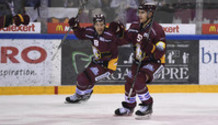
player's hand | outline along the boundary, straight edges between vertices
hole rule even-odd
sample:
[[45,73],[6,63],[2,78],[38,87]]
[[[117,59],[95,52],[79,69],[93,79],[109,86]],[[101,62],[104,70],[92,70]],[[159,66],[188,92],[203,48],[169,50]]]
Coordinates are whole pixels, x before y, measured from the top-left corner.
[[109,31],[114,34],[120,37],[122,36],[124,31],[125,31],[125,26],[119,21],[114,21],[110,23],[109,27]]
[[16,26],[20,26],[21,24],[26,25],[28,25],[30,21],[30,17],[28,15],[24,14],[17,14],[17,15],[13,17],[14,22]]
[[151,53],[151,50],[152,52],[154,45],[153,47],[153,43],[151,43],[148,39],[144,37],[141,42],[141,50],[146,53],[149,54],[147,53]]
[[68,23],[71,28],[75,28],[79,26],[79,20],[78,19],[73,17],[74,18],[71,18],[68,22]]

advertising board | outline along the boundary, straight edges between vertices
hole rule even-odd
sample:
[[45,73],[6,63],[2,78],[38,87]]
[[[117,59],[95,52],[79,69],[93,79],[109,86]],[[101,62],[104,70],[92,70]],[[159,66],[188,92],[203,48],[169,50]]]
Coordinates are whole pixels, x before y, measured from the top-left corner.
[[202,34],[218,34],[218,24],[202,24]]
[[39,22],[30,22],[32,23],[28,23],[30,24],[26,26],[25,25],[21,25],[17,27],[18,26],[12,25],[11,26],[4,28],[0,29],[0,33],[20,33],[24,34],[22,33],[29,34],[37,34],[41,33],[41,23]]
[[[48,25],[48,33],[51,34],[63,34],[67,32],[70,27],[69,27],[68,23],[48,23],[47,27]],[[89,23],[80,23],[80,26],[83,27],[91,26],[93,24]],[[73,30],[71,30],[70,33],[73,33]]]
[[0,43],[0,86],[48,86],[59,85],[60,83],[60,71],[61,73],[60,65],[61,65],[60,61],[61,57],[60,56],[61,52],[60,51],[54,61],[50,61],[53,55],[55,50],[60,42],[60,40],[43,40],[19,39],[9,39],[7,40],[1,40]]
[[[196,34],[196,25],[194,24],[160,24],[163,28],[163,29],[165,32],[165,34],[174,35],[184,34],[183,35],[187,34],[191,35],[192,34]],[[131,24],[129,23],[127,24],[126,25],[126,29],[127,29],[129,28]]]
[[[166,64],[164,69],[157,76],[151,84],[197,84],[198,82],[198,41],[182,41],[168,40],[167,43],[166,60]],[[92,53],[91,46],[89,41],[74,40],[75,41],[69,41],[63,46],[62,53],[62,85],[69,85],[76,83],[77,74],[83,71],[90,62],[92,57]],[[127,76],[128,71],[131,66],[133,57],[133,50],[130,45],[126,45],[119,48],[119,58],[117,70],[114,74],[95,84],[125,84],[125,76]]]
[[187,34],[191,35],[192,34],[196,34],[196,25],[194,24],[161,24],[162,27],[166,34],[170,34],[172,35],[177,34],[175,35],[182,34]]
[[218,40],[200,40],[200,44],[199,51],[200,52],[199,57],[199,63],[200,61],[199,68],[199,83],[202,84],[218,84],[218,48],[217,50],[218,44]]

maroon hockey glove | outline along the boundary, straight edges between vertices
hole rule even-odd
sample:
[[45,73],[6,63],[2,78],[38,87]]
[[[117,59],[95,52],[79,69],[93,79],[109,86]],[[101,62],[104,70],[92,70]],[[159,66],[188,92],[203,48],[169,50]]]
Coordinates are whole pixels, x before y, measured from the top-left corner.
[[0,28],[9,27],[7,26],[11,25],[13,20],[12,19],[12,15],[7,15],[5,16],[0,16]]
[[13,17],[15,25],[18,26],[22,25],[20,24],[27,25],[28,25],[30,21],[30,17],[28,15],[24,14],[19,14]]
[[71,18],[68,22],[68,23],[71,28],[75,28],[79,26],[79,20],[78,19],[73,17],[74,18]]
[[125,29],[125,26],[119,21],[114,22],[116,21],[114,21],[110,23],[109,27],[109,31],[114,34],[118,36],[118,37],[122,37],[124,33]]

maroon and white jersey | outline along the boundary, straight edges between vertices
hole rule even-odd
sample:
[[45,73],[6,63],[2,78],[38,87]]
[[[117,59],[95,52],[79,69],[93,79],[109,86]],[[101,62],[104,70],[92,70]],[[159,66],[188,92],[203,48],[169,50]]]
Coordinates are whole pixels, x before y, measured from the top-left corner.
[[102,35],[98,35],[93,26],[84,28],[77,27],[79,28],[74,28],[74,32],[77,38],[84,40],[90,40],[92,44],[92,48],[94,56],[94,59],[98,61],[108,61],[108,68],[110,69],[115,69],[113,70],[117,69],[115,68],[117,64],[118,56],[118,51],[117,42],[116,44],[117,39],[114,35],[109,32],[107,28],[105,28],[104,33],[103,31]]
[[[165,54],[166,42],[164,30],[162,28],[158,23],[154,22],[151,29],[150,33],[149,40],[143,39],[146,37],[148,37],[149,27],[151,25],[146,25],[143,29],[139,22],[133,22],[130,27],[125,33],[124,40],[120,41],[119,40],[119,45],[128,44],[128,43],[132,43],[134,48],[134,58],[138,61],[140,57],[142,61],[148,61],[159,60],[162,62],[160,63],[165,63]],[[143,45],[147,45],[149,44],[151,47],[151,52],[144,55],[142,55],[143,53],[141,49]],[[147,42],[149,43],[147,44],[144,43]]]

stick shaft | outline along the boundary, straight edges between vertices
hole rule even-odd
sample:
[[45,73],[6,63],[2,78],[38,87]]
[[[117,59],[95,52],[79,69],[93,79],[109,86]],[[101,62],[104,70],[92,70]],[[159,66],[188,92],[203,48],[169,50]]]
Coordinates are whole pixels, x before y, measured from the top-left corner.
[[[69,34],[71,30],[71,27],[69,27],[69,28],[63,39],[61,41],[56,51],[51,60],[53,61],[55,58],[59,50],[63,45],[63,44],[66,40],[66,39]],[[85,2],[81,4],[81,5],[75,18],[79,18],[79,17],[81,14],[84,8],[84,7],[86,4],[88,0],[85,0]]]

